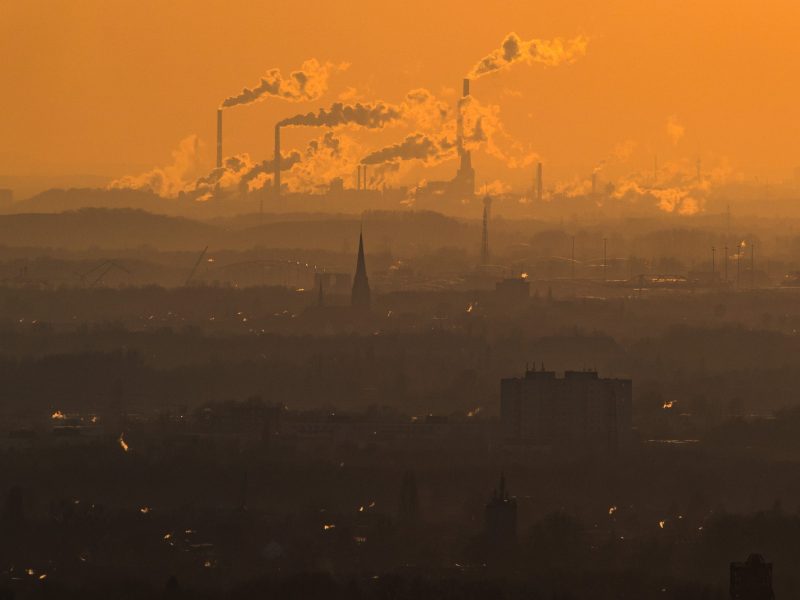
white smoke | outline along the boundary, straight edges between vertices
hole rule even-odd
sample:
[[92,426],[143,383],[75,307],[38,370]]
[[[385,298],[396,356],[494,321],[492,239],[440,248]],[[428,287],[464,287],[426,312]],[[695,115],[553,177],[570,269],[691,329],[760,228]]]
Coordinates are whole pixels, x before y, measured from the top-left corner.
[[497,71],[507,69],[518,63],[531,64],[541,64],[547,66],[557,66],[564,63],[570,63],[585,55],[588,44],[588,39],[582,35],[571,39],[556,38],[551,40],[534,39],[525,41],[513,32],[508,34],[499,47],[479,61],[470,72],[468,77],[475,79]]
[[251,88],[245,88],[238,94],[227,98],[222,102],[221,107],[225,108],[257,102],[271,97],[278,98],[291,102],[312,101],[319,99],[328,89],[328,80],[332,71],[345,69],[349,66],[345,63],[337,65],[330,62],[321,63],[316,59],[312,58],[304,62],[301,68],[284,77],[279,69],[275,68],[271,69],[262,77],[257,85]]
[[179,192],[183,191],[194,175],[199,172],[199,166],[202,162],[201,157],[203,146],[197,135],[193,134],[183,139],[172,153],[172,163],[162,167],[157,167],[147,172],[133,176],[124,176],[111,182],[108,187],[112,189],[129,189],[148,190],[163,197],[176,197]]

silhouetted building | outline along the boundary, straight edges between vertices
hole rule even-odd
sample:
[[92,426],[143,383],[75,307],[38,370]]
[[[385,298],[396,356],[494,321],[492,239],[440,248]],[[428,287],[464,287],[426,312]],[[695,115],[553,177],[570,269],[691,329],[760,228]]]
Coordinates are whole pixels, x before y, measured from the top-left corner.
[[485,530],[487,545],[490,551],[496,552],[511,549],[516,544],[517,524],[517,504],[515,499],[509,496],[505,484],[505,476],[501,475],[499,486],[495,489],[491,498],[485,508]]
[[730,566],[730,596],[732,600],[774,600],[774,595],[772,585],[772,563],[767,563],[760,554],[751,554],[745,562],[732,562]]
[[526,370],[525,377],[501,380],[501,420],[503,436],[507,443],[576,450],[598,450],[614,452],[629,445],[631,435],[632,381],[622,379],[601,379],[595,371],[566,371],[563,378],[557,378],[555,371]]
[[351,301],[351,306],[356,309],[363,312],[369,312],[371,303],[371,297],[365,263],[363,240],[363,234],[360,234],[356,270],[353,282]]

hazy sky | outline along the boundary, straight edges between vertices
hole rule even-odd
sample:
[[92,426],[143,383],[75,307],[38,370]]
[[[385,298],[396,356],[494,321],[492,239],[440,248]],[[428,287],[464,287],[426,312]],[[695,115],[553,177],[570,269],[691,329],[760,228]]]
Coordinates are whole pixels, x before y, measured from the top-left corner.
[[[585,172],[606,159],[608,170],[648,169],[656,152],[663,161],[702,157],[707,164],[725,162],[747,177],[787,178],[799,163],[800,105],[800,3],[793,1],[715,1],[458,2],[349,0],[345,2],[161,1],[0,0],[0,78],[4,86],[0,118],[0,174],[90,173],[117,176],[169,163],[171,153],[185,136],[196,133],[207,146],[206,163],[212,166],[216,108],[223,99],[253,84],[271,67],[287,74],[309,58],[351,65],[330,75],[328,91],[316,101],[295,104],[273,99],[227,110],[225,120],[225,153],[249,152],[257,160],[272,156],[272,125],[279,119],[325,106],[341,97],[400,102],[408,90],[423,87],[453,104],[462,77],[513,30],[523,39],[588,36],[587,54],[572,64],[556,66],[522,65],[483,77],[473,85],[473,95],[482,103],[496,105],[508,135],[541,156],[551,172],[563,177]],[[530,179],[530,170],[512,169],[497,158],[475,153],[478,179],[498,179],[519,184]],[[404,131],[353,133],[368,151],[403,138]],[[295,131],[285,137],[284,148],[302,147],[315,132]],[[453,172],[452,161],[427,174],[417,167],[407,177],[422,177]]]

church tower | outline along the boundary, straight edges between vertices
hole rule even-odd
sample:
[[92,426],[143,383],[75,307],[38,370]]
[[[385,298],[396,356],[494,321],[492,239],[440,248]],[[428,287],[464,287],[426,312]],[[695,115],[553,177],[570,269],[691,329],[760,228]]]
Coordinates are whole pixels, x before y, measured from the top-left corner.
[[351,299],[351,306],[361,312],[369,312],[370,308],[370,290],[366,271],[363,242],[363,234],[360,234],[356,270],[353,283]]

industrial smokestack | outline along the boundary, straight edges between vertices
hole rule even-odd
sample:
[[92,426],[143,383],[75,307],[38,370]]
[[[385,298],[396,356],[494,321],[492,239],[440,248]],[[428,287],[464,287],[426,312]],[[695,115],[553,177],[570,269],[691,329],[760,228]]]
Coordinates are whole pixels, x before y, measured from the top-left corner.
[[463,86],[462,99],[458,102],[457,109],[457,148],[459,155],[463,155],[464,151],[463,138],[463,110],[462,105],[464,101],[470,94],[470,79],[466,78],[463,81]]
[[367,169],[367,165],[363,165],[363,189],[366,191],[368,188]]
[[361,191],[361,176],[362,170],[361,165],[358,165],[357,170],[357,191]]
[[276,124],[275,129],[274,158],[274,180],[273,184],[276,197],[280,196],[281,186],[280,172],[281,168],[280,132],[280,124]]
[[220,107],[217,111],[217,152],[216,167],[221,169],[222,165],[223,156],[222,153],[222,115],[223,111]]
[[537,165],[536,186],[536,197],[537,201],[541,202],[543,197],[543,191],[542,168],[542,163],[538,161]]

